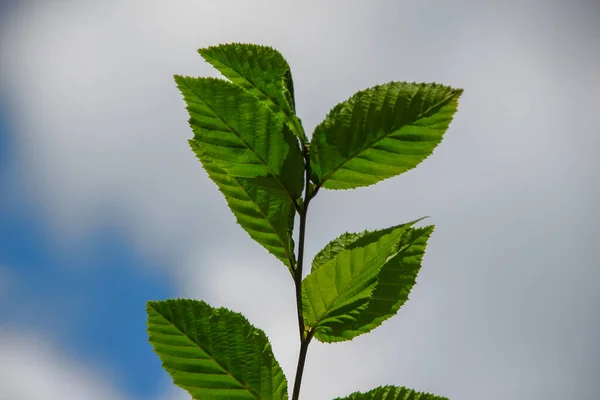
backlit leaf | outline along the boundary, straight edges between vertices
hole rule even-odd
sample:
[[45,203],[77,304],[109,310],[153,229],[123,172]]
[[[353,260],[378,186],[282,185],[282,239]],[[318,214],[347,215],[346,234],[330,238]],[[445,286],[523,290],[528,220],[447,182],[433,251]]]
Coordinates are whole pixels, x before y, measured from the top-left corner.
[[391,82],[360,91],[347,100],[335,106],[321,124],[316,127],[310,145],[310,162],[312,173],[311,180],[319,186],[329,189],[348,189],[371,185],[414,168],[429,155],[440,142],[454,115],[462,90],[438,84]]
[[[425,252],[427,241],[433,230],[434,226],[428,226],[421,228],[408,228],[398,242],[396,250],[385,262],[379,271],[376,285],[367,305],[357,312],[354,319],[332,322],[325,328],[320,329],[314,337],[323,342],[338,342],[352,339],[361,334],[369,332],[397,313],[400,308],[408,299],[409,293],[416,282],[416,278],[421,266],[421,262]],[[335,244],[330,249],[338,247],[337,252],[347,249],[351,249],[364,244],[365,239],[372,241],[365,233],[351,235],[355,235],[351,240],[348,234],[343,235],[331,242]],[[313,261],[313,269],[319,268],[318,263],[327,259],[322,255]],[[330,250],[329,256],[333,257],[336,253]]]
[[202,57],[235,84],[240,86],[254,95],[267,105],[272,111],[280,116],[288,125],[294,134],[301,139],[304,144],[308,142],[300,121],[295,112],[294,90],[291,70],[286,60],[278,51],[268,46],[252,44],[232,43],[204,48],[198,50]]
[[429,393],[419,392],[404,387],[388,386],[382,386],[365,393],[355,392],[346,397],[333,399],[336,400],[449,400],[445,397],[437,396]]
[[327,334],[333,326],[349,323],[356,320],[362,310],[367,307],[377,283],[378,274],[389,258],[399,251],[398,246],[403,236],[416,221],[410,223],[396,226],[387,229],[363,233],[360,238],[353,241],[353,245],[335,253],[321,265],[313,270],[303,281],[302,292],[303,313],[306,325],[315,331],[315,336],[318,340],[321,334]]
[[231,176],[254,179],[253,183],[281,192],[294,201],[302,195],[304,160],[297,141],[287,126],[267,107],[262,104],[257,98],[238,86],[226,81],[212,78],[194,78],[175,75],[175,79],[185,99],[190,117],[189,123],[194,133],[192,140],[196,142],[202,153]]
[[211,308],[206,302],[183,299],[162,301],[151,301],[147,303],[149,340],[162,362],[163,367],[173,379],[175,384],[188,392],[194,399],[235,400],[252,399],[287,400],[287,382],[282,370],[274,357],[269,341],[263,331],[252,326],[242,315],[223,308]]
[[209,157],[203,155],[200,146],[194,141],[190,141],[190,145],[210,177],[217,185],[219,189],[223,194],[239,225],[256,241],[290,268],[295,263],[294,246],[292,236],[295,212],[294,206],[290,198],[286,196],[277,196],[265,188],[252,184],[251,180],[230,175],[211,161]]

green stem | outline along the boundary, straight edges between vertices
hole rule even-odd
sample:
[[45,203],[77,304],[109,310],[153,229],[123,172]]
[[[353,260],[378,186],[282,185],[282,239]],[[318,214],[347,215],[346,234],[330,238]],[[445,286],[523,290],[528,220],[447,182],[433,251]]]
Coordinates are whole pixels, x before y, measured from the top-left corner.
[[308,149],[305,145],[304,149],[305,167],[306,176],[305,181],[304,206],[300,213],[300,220],[298,248],[298,260],[294,274],[298,320],[300,339],[300,350],[294,386],[292,400],[298,400],[304,367],[308,346],[312,337],[312,334],[305,335],[305,330],[302,307],[302,282],[304,251],[307,212],[310,201],[313,196],[309,197],[310,175],[310,167],[308,153]]

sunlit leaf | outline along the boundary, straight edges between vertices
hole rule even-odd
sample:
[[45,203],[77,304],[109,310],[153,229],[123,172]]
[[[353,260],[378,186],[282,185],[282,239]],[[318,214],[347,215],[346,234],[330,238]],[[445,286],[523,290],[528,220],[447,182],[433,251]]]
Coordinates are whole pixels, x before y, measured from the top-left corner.
[[392,82],[360,91],[347,100],[335,106],[320,125],[316,127],[310,145],[310,162],[312,173],[311,180],[319,186],[329,189],[348,189],[371,185],[414,168],[432,153],[435,147],[439,144],[455,113],[462,90],[438,84]]
[[360,237],[340,251],[334,252],[329,259],[320,258],[324,263],[317,268],[313,268],[312,272],[303,280],[302,291],[303,314],[305,322],[308,327],[316,332],[315,337],[319,338],[321,334],[328,334],[333,327],[355,321],[363,310],[367,307],[377,283],[379,272],[388,260],[400,251],[398,247],[403,236],[411,226],[418,221],[396,226],[387,229],[361,233]]
[[235,84],[240,86],[254,95],[266,104],[269,108],[283,119],[297,137],[301,138],[304,143],[308,143],[299,118],[295,115],[295,108],[294,91],[291,70],[286,60],[278,51],[268,46],[238,43],[232,43],[204,48],[198,50],[202,57]]
[[365,393],[355,392],[346,397],[340,397],[333,400],[449,400],[445,397],[437,396],[429,393],[419,392],[404,387],[388,386],[382,386]]
[[147,303],[149,340],[162,362],[163,367],[173,379],[175,384],[185,390],[195,399],[213,399],[217,400],[236,399],[257,399],[282,400],[287,399],[287,381],[279,365],[274,357],[268,340],[263,331],[252,326],[242,315],[223,308],[213,308],[204,302],[184,299],[152,301]]

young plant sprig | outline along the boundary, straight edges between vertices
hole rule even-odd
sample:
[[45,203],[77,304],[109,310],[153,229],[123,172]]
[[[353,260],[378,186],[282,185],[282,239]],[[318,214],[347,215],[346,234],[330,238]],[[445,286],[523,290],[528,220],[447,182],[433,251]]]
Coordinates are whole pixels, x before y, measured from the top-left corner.
[[[369,332],[394,315],[406,301],[416,279],[433,226],[414,227],[421,219],[380,230],[343,234],[330,242],[314,257],[310,271],[303,280],[304,248],[308,206],[321,188],[336,190],[368,186],[410,170],[430,155],[441,140],[455,113],[462,90],[438,84],[391,82],[363,90],[335,106],[316,128],[309,143],[295,109],[293,82],[289,65],[280,53],[268,46],[233,43],[200,49],[199,54],[228,80],[175,76],[175,81],[185,100],[194,137],[188,142],[205,170],[223,194],[239,225],[253,238],[287,267],[295,283],[300,344],[299,358],[291,400],[298,400],[308,346],[313,338],[328,343],[345,341]],[[184,389],[195,399],[288,399],[288,384],[264,332],[253,326],[242,315],[223,308],[214,308],[202,301],[186,299],[147,302],[149,341],[176,385]],[[365,393],[356,392],[337,400],[441,400],[446,398],[395,386],[382,386]],[[297,212],[300,220],[297,256],[293,234],[294,218]]]

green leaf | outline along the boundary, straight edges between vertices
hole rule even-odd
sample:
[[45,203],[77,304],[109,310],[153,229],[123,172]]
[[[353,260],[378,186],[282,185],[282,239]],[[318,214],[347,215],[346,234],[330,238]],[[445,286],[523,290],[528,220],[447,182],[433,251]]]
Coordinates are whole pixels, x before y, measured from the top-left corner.
[[319,339],[321,334],[327,335],[333,327],[355,321],[362,311],[367,307],[377,283],[378,274],[387,261],[400,250],[398,246],[402,237],[410,227],[419,221],[414,221],[409,223],[395,226],[387,229],[370,232],[364,232],[361,237],[353,241],[354,245],[340,251],[331,251],[331,259],[319,258],[324,263],[315,269],[304,279],[302,287],[302,301],[305,324],[315,333],[315,337]]
[[335,257],[340,252],[347,249],[350,245],[363,236],[370,232],[366,230],[360,233],[352,233],[346,232],[341,235],[335,239],[329,242],[313,259],[311,271],[314,271],[327,262]]
[[357,92],[350,99],[335,106],[321,124],[316,127],[310,145],[310,164],[312,173],[311,180],[319,186],[329,189],[348,189],[371,185],[414,168],[432,153],[435,147],[439,144],[455,113],[462,90],[438,84],[392,82]]
[[239,225],[256,241],[286,265],[290,271],[295,263],[294,246],[292,236],[295,212],[294,205],[289,197],[276,196],[267,189],[252,184],[250,180],[229,175],[226,171],[220,168],[202,153],[200,146],[195,141],[191,140],[190,145],[210,177],[217,185],[219,189],[223,194]]
[[242,315],[223,308],[213,308],[201,301],[182,299],[163,301],[149,301],[147,304],[149,340],[162,362],[163,367],[173,379],[174,383],[185,390],[195,399],[287,399],[287,382],[281,368],[275,359],[269,342],[263,331],[251,325]]
[[404,387],[388,386],[382,386],[365,393],[355,392],[346,397],[333,399],[336,400],[448,400],[448,398],[434,395],[429,393],[419,392]]
[[252,183],[289,197],[294,201],[301,196],[303,185],[304,160],[297,141],[287,126],[268,108],[261,103],[257,98],[238,86],[226,81],[212,78],[194,78],[175,75],[175,80],[185,99],[190,117],[189,123],[194,133],[193,140],[208,158],[231,176],[252,179]]
[[[330,323],[327,327],[321,329],[314,335],[318,340],[329,343],[350,340],[359,335],[371,331],[380,325],[384,321],[396,314],[401,307],[408,299],[411,289],[415,285],[417,275],[420,269],[428,240],[435,226],[427,226],[422,228],[408,228],[398,242],[396,250],[386,261],[379,271],[375,288],[367,306],[362,308],[353,319]],[[360,234],[344,234],[333,241],[314,258],[313,265],[313,270],[319,268],[327,259],[344,250],[351,249],[373,242],[373,238],[369,238],[368,231]]]
[[202,57],[235,84],[240,86],[255,96],[263,102],[286,122],[294,134],[304,143],[308,143],[301,123],[295,112],[294,90],[291,70],[285,58],[276,50],[270,47],[252,44],[232,43],[199,49],[198,51]]

